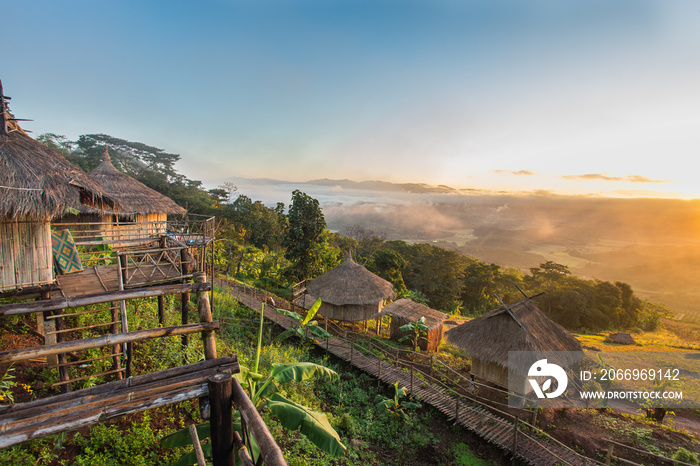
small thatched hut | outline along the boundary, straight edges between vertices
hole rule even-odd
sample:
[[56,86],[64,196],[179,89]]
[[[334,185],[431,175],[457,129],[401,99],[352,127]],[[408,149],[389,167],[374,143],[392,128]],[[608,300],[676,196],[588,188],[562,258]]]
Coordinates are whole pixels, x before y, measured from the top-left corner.
[[119,202],[120,210],[118,214],[108,215],[95,214],[83,209],[78,216],[66,217],[61,221],[68,223],[79,223],[87,226],[93,224],[91,230],[99,230],[99,234],[105,239],[112,242],[139,240],[155,237],[166,234],[167,215],[184,215],[186,210],[167,197],[150,188],[128,175],[117,170],[111,162],[106,146],[101,164],[88,174],[90,178],[100,184],[108,194]]
[[[542,358],[566,368],[582,357],[581,346],[578,340],[562,327],[544,315],[531,300],[525,299],[511,306],[494,310],[485,315],[448,330],[445,334],[448,341],[462,349],[472,357],[472,374],[504,387],[509,387],[509,373],[510,375],[510,388],[521,393],[527,393],[532,389],[527,382],[527,374],[531,363]],[[527,352],[527,363],[512,364],[509,372],[509,352]]]
[[636,342],[632,336],[628,333],[617,332],[615,333],[610,333],[607,338],[610,341],[614,343],[628,345],[636,345]]
[[53,269],[50,221],[73,209],[86,208],[95,211],[111,210],[117,206],[116,202],[104,192],[102,188],[59,154],[28,136],[8,115],[4,99],[0,97],[0,166],[0,291],[46,284],[53,281]]
[[422,304],[417,303],[409,299],[400,299],[389,304],[382,310],[381,315],[391,315],[390,334],[390,338],[396,340],[401,338],[411,332],[400,331],[400,327],[409,323],[416,323],[421,317],[425,317],[426,325],[430,328],[426,337],[428,341],[420,340],[419,345],[421,349],[431,351],[436,351],[440,344],[443,334],[443,326],[446,316],[444,313],[430,308]]
[[322,304],[318,312],[327,319],[348,322],[358,322],[367,320],[376,316],[381,311],[385,301],[394,299],[395,295],[392,284],[372,273],[349,257],[345,261],[326,273],[312,280],[307,287],[308,294],[322,300]]

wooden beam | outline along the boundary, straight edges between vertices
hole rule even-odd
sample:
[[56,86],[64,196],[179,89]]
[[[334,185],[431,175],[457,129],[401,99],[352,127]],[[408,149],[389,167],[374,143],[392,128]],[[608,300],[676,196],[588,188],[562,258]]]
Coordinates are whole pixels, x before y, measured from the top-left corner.
[[[104,394],[130,387],[137,387],[143,385],[173,378],[185,374],[201,372],[219,366],[230,364],[238,365],[238,360],[236,355],[228,355],[216,359],[203,361],[147,374],[139,375],[132,378],[100,385],[67,394],[58,395],[29,402],[10,405],[6,405],[0,406],[0,417],[9,412],[14,412],[42,407],[48,405],[68,401],[86,396]],[[232,373],[238,373],[237,367]]]
[[0,352],[0,363],[7,363],[64,353],[72,351],[80,351],[88,349],[135,342],[154,338],[195,333],[215,330],[220,328],[220,323],[218,322],[202,323],[142,330],[114,335],[110,334],[89,339],[70,341],[38,347],[23,348]]
[[[213,322],[208,293],[204,292],[198,292],[197,295],[198,307],[200,322]],[[206,359],[214,359],[217,357],[216,344],[213,332],[203,332],[202,335],[204,350]],[[206,282],[206,274],[202,272],[196,272],[194,276],[195,283],[202,283]]]
[[57,298],[47,300],[0,305],[0,316],[27,314],[31,313],[73,308],[119,300],[132,299],[173,294],[207,291],[211,290],[211,283],[182,283],[180,284],[166,285],[100,293],[80,296]]

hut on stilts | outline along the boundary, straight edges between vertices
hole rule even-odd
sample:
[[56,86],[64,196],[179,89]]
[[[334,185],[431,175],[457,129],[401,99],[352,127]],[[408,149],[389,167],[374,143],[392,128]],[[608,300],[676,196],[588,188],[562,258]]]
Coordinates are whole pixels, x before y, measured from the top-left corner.
[[429,329],[425,339],[420,339],[418,345],[422,350],[433,351],[437,351],[443,336],[443,324],[446,318],[444,313],[408,299],[400,299],[387,305],[381,312],[382,316],[387,315],[391,317],[390,332],[390,339],[397,340],[411,333],[400,330],[400,327],[410,323],[417,323],[421,317],[425,317],[425,322]]
[[169,198],[161,194],[128,175],[116,169],[112,163],[107,147],[105,146],[103,162],[87,175],[102,187],[113,198],[119,201],[120,209],[118,213],[101,213],[84,209],[77,215],[66,216],[60,221],[69,227],[76,235],[86,239],[100,240],[116,246],[138,245],[158,238],[166,234],[168,215],[183,216],[188,212]]
[[[525,299],[512,305],[493,310],[482,316],[448,330],[445,334],[447,341],[465,351],[472,359],[471,375],[526,395],[532,389],[527,379],[529,366],[538,359],[546,359],[565,368],[571,365],[583,355],[579,341],[561,326],[550,319],[529,299]],[[509,352],[525,355],[528,362],[516,363],[513,358],[509,367]]]
[[318,313],[328,320],[333,320],[345,322],[362,322],[376,317],[381,311],[385,302],[395,298],[392,284],[372,273],[348,257],[345,261],[326,273],[310,281],[306,288],[308,294],[304,302],[312,304],[316,299],[320,298],[322,303]]
[[9,115],[0,83],[0,158],[0,292],[45,286],[54,282],[51,234],[51,221],[71,211],[80,210],[98,212],[114,209],[119,204],[101,188],[102,187],[69,162],[63,156],[31,138]]

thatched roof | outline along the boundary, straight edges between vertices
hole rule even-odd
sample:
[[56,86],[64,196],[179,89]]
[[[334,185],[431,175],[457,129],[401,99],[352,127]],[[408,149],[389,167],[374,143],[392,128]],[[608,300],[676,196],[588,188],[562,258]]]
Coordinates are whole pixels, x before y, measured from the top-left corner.
[[0,217],[35,219],[53,218],[64,214],[72,209],[111,210],[118,206],[117,202],[103,190],[101,186],[68,161],[63,156],[31,138],[15,121],[7,121],[7,134],[2,134],[5,128],[0,128]]
[[307,287],[308,293],[320,299],[325,303],[338,306],[347,305],[368,305],[375,304],[386,299],[394,299],[395,295],[392,284],[372,273],[349,257],[345,261],[326,273],[312,280]]
[[487,314],[453,328],[445,333],[448,342],[461,348],[473,358],[495,363],[504,367],[508,367],[508,351],[524,351],[541,353],[541,358],[547,358],[554,351],[558,363],[567,365],[577,360],[581,356],[572,352],[581,352],[581,346],[578,340],[562,327],[544,315],[531,300],[527,299],[509,306],[509,313],[502,308],[491,311]]
[[121,207],[121,213],[126,215],[160,213],[184,215],[187,211],[171,199],[150,188],[128,175],[117,170],[112,164],[106,148],[104,158],[100,165],[87,175],[100,184],[109,195],[117,199]]
[[400,318],[410,322],[417,322],[421,317],[425,317],[426,323],[430,328],[436,328],[443,324],[447,316],[442,312],[435,310],[424,305],[413,301],[409,299],[400,299],[391,303],[382,309],[381,315],[389,315]]
[[630,345],[634,345],[637,343],[632,336],[628,333],[616,332],[618,333],[610,333],[607,339],[615,343],[622,344]]

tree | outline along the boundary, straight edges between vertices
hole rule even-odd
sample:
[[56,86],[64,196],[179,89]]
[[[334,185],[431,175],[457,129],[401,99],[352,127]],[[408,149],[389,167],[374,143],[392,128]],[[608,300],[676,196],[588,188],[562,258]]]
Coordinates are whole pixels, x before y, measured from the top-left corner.
[[286,248],[285,257],[293,263],[286,273],[297,279],[311,278],[318,269],[320,254],[320,245],[324,243],[323,233],[326,227],[326,222],[318,201],[299,190],[295,190],[292,195],[292,200],[287,218],[289,224],[282,244]]
[[394,290],[398,293],[406,292],[406,287],[401,272],[406,266],[406,261],[398,252],[387,249],[382,249],[377,251],[374,255],[370,270],[374,271],[379,276],[392,283]]

